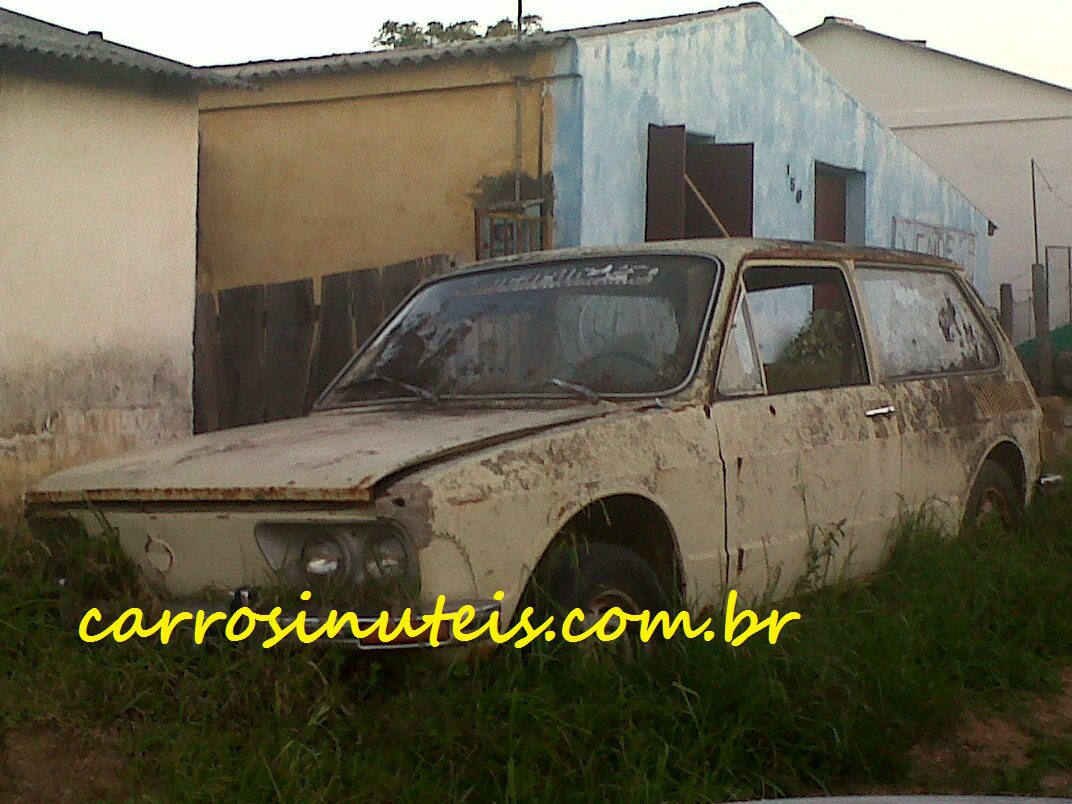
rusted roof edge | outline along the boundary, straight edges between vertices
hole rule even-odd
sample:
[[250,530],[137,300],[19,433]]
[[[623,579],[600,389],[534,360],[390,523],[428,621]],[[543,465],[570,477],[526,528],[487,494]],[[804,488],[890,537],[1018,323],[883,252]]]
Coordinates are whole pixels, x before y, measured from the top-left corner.
[[826,245],[792,245],[759,248],[746,253],[743,259],[845,259],[894,265],[918,265],[964,271],[963,267],[957,263],[948,259],[924,253],[881,248]]

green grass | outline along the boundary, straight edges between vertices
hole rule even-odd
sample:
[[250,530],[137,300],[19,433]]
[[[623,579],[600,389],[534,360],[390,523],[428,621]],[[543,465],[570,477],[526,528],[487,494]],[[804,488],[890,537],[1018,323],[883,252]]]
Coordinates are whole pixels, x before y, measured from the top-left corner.
[[[17,541],[0,560],[0,732],[47,726],[71,734],[114,734],[134,790],[170,799],[415,800],[696,801],[897,787],[907,782],[941,786],[950,780],[920,779],[910,760],[912,747],[946,738],[966,711],[1014,706],[1024,693],[1053,694],[1059,671],[1072,663],[1072,496],[1067,492],[1036,504],[1023,533],[950,540],[918,520],[909,523],[887,568],[866,585],[824,590],[794,602],[804,619],[788,626],[775,647],[758,637],[739,649],[700,641],[673,644],[650,660],[630,665],[505,650],[491,661],[446,667],[409,656],[374,659],[321,649],[263,651],[251,645],[174,643],[167,648],[137,642],[82,644],[60,606],[61,593],[35,549]],[[957,782],[983,792],[1034,792],[1046,771],[1072,762],[1072,740],[1041,737],[1030,766]],[[117,584],[131,594],[133,580],[104,548],[85,548],[82,564],[97,568],[79,583],[88,595]]]

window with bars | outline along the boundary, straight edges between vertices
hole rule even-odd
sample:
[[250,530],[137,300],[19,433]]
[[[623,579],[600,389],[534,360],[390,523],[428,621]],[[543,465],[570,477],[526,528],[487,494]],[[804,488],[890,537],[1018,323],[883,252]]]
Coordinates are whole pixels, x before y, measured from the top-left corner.
[[486,259],[543,250],[545,246],[547,221],[542,201],[523,202],[521,207],[478,209],[475,214],[476,253],[477,259]]

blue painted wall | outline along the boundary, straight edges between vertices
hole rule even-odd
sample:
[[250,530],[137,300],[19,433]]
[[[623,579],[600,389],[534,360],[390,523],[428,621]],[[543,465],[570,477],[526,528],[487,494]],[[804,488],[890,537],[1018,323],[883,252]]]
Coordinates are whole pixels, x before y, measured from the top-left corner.
[[[554,83],[555,125],[554,151],[556,246],[641,243],[644,234],[648,124],[684,124],[691,133],[713,136],[720,143],[754,143],[754,236],[812,240],[815,161],[865,173],[866,212],[863,229],[867,245],[892,247],[894,217],[975,233],[976,251],[974,273],[977,286],[986,291],[987,219],[968,199],[941,177],[866,110],[760,6],[751,6],[664,26],[576,39],[559,52],[559,75],[579,74],[580,78],[561,77]],[[791,176],[802,193],[799,203],[790,187]]]

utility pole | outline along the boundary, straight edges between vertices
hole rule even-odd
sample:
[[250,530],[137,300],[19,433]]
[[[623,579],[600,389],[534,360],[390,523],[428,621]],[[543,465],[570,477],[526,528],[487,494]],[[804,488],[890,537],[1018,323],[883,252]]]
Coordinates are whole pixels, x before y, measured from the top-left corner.
[[1036,176],[1036,162],[1034,158],[1031,159],[1031,177],[1032,199],[1033,222],[1034,232],[1034,251],[1035,253],[1034,264],[1040,264],[1040,259],[1038,225],[1037,197]]
[[1002,283],[999,290],[1000,295],[999,320],[1002,328],[1010,340],[1014,337],[1014,298],[1011,284],[1007,283]]
[[1036,389],[1039,396],[1050,396],[1053,392],[1053,359],[1048,304],[1048,279],[1046,266],[1037,263],[1032,266],[1032,284],[1038,367],[1038,383]]
[[[521,74],[515,77],[515,159],[514,182],[514,203],[517,212],[521,212],[521,186],[523,137],[522,126],[523,107],[522,92],[523,84]],[[517,0],[516,42],[520,51],[522,43],[523,0]]]
[[1040,397],[1052,395],[1053,361],[1049,314],[1049,300],[1048,265],[1041,265],[1039,247],[1036,169],[1036,160],[1031,158],[1032,202],[1034,237],[1035,262],[1032,266],[1032,301],[1034,316],[1038,366],[1038,380],[1037,391]]

